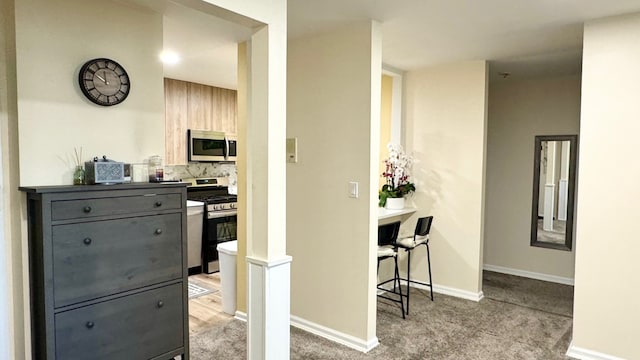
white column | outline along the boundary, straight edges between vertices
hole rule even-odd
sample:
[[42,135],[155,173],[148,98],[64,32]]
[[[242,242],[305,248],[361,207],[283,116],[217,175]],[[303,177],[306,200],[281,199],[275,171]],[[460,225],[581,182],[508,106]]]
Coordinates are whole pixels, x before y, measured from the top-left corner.
[[556,147],[557,141],[547,141],[546,164],[546,177],[544,199],[543,229],[546,231],[553,231],[553,224],[555,201],[555,169]]
[[248,323],[247,341],[248,349],[248,359],[289,359],[290,345],[289,337],[290,323],[290,270],[291,256],[286,256],[280,259],[267,261],[247,256],[247,269],[250,290],[247,301]]
[[270,5],[274,10],[274,21],[256,30],[249,43],[248,55],[249,63],[248,82],[250,86],[247,97],[248,104],[246,134],[247,166],[247,224],[247,354],[249,360],[277,360],[289,358],[290,338],[290,257],[286,255],[286,165],[285,161],[286,121],[286,1],[275,2],[271,1]]
[[548,231],[553,231],[553,216],[554,202],[555,184],[551,183],[552,184],[545,184],[544,201],[543,230]]
[[567,217],[568,186],[569,171],[570,151],[570,141],[563,141],[562,144],[561,154],[560,175],[559,185],[558,202],[558,220],[566,221]]

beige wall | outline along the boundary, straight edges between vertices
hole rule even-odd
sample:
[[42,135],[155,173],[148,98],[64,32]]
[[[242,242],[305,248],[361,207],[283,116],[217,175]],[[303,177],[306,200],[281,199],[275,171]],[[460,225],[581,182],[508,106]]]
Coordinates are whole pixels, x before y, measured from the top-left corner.
[[501,79],[491,82],[489,90],[487,156],[487,177],[486,194],[484,264],[573,279],[575,251],[563,251],[530,246],[531,209],[533,178],[533,160],[534,136],[539,135],[557,135],[578,134],[580,110],[580,77],[576,75],[556,78],[521,80]]
[[640,293],[637,283],[640,266],[637,256],[640,252],[638,237],[638,220],[640,192],[640,163],[638,159],[638,135],[640,131],[640,107],[637,102],[640,91],[640,43],[637,38],[640,31],[640,14],[592,21],[585,25],[584,36],[581,119],[580,124],[580,175],[578,179],[575,288],[573,346],[627,359],[640,359],[640,350],[635,340],[640,332],[640,312],[637,305]]
[[[163,71],[158,55],[162,47],[162,16],[110,1],[102,2],[78,0],[22,0],[16,2],[17,64],[21,185],[42,185],[71,184],[74,164],[72,155],[75,147],[82,147],[85,160],[104,155],[116,160],[128,162],[140,162],[152,154],[164,154],[164,120]],[[102,107],[89,102],[80,91],[77,81],[78,70],[85,61],[98,57],[109,57],[123,65],[131,79],[131,93],[123,103],[112,107]]]
[[18,133],[16,91],[15,35],[14,6],[13,1],[1,1],[0,6],[0,151],[1,159],[0,172],[1,176],[0,189],[0,272],[0,288],[4,289],[0,297],[0,358],[13,359],[25,359],[24,336],[24,317],[25,307],[23,293],[24,289],[22,280],[23,266],[23,249],[21,239],[22,194],[18,192],[19,181],[18,170]]
[[[291,309],[292,315],[366,341],[375,336],[374,248],[376,222],[377,186],[381,66],[378,28],[376,24],[364,23],[314,37],[290,41],[288,53],[287,137],[298,137],[298,163],[287,165],[287,252],[294,257],[291,274]],[[358,181],[360,198],[348,198],[349,181]]]
[[[486,64],[483,60],[437,66],[407,73],[405,93],[406,147],[413,152],[416,159],[413,171],[417,190],[411,201],[418,210],[406,226],[411,233],[417,216],[434,215],[434,220],[431,235],[431,253],[434,282],[437,286],[442,286],[468,292],[470,296],[477,295],[481,290],[481,274],[483,230],[483,210],[486,116]],[[411,273],[418,279],[427,280],[425,256],[420,252],[411,263],[416,266]]]

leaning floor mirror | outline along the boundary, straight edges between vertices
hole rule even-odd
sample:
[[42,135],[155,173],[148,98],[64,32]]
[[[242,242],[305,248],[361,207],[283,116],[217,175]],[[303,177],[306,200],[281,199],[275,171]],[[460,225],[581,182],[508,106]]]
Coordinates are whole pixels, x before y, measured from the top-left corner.
[[574,202],[575,196],[577,145],[577,135],[555,135],[553,136],[539,136],[535,137],[531,231],[531,246],[542,247],[569,251],[572,249],[573,237]]

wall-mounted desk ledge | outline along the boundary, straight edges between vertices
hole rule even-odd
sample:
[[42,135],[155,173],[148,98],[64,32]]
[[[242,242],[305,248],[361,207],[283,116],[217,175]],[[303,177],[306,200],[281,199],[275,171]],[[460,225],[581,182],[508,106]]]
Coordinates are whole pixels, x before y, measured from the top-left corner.
[[378,220],[381,220],[399,216],[411,214],[416,212],[416,208],[406,207],[404,209],[398,210],[391,210],[380,207],[378,209]]

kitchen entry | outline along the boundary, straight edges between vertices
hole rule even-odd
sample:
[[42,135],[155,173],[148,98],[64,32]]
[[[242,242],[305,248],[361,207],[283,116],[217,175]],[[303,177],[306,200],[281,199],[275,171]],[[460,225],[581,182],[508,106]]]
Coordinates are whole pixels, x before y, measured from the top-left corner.
[[[202,224],[201,237],[197,231],[197,225],[189,228],[190,232],[189,239],[190,257],[188,261],[190,274],[204,273],[209,274],[219,271],[219,255],[216,249],[218,245],[225,242],[237,240],[237,196],[228,192],[228,179],[223,177],[207,178],[185,179],[182,181],[192,183],[187,188],[187,199],[193,204],[197,202],[202,203]],[[188,220],[191,224],[200,221],[195,214]]]
[[188,212],[187,220],[188,226],[188,255],[189,279],[189,331],[192,335],[220,321],[234,317],[224,311],[227,306],[223,307],[223,293],[220,269],[220,255],[217,249],[218,245],[237,240],[237,213],[236,206],[237,196],[228,192],[228,179],[224,177],[182,179],[192,185],[187,186]]

